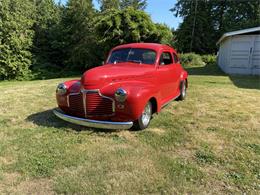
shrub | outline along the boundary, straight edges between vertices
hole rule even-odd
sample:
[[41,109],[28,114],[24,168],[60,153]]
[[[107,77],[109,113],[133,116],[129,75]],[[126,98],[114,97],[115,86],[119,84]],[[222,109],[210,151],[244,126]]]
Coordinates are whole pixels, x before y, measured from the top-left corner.
[[204,63],[208,65],[211,64],[216,64],[216,62],[217,56],[215,55],[203,55],[201,56]]
[[193,53],[184,53],[186,54],[181,54],[180,57],[181,62],[184,67],[196,67],[203,66],[206,64],[203,61],[201,56],[197,54]]
[[183,53],[185,54],[180,54],[180,58],[181,62],[184,67],[201,67],[209,65],[215,65],[216,63],[216,59],[217,59],[216,55],[201,55],[193,53]]

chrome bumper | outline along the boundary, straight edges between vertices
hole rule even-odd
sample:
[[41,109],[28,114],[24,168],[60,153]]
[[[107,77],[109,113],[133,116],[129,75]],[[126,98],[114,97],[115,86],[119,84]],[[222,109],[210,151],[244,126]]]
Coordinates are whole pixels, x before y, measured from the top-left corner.
[[129,129],[133,126],[133,122],[119,122],[101,121],[93,120],[82,118],[75,117],[67,115],[62,111],[59,109],[54,109],[53,112],[57,117],[65,121],[75,124],[83,126],[96,128],[103,129]]

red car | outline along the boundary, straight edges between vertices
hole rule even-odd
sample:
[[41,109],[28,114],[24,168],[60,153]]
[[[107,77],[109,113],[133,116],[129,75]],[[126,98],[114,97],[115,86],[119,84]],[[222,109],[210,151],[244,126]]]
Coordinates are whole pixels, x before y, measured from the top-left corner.
[[150,43],[135,43],[118,46],[112,49],[104,65],[86,71],[80,80],[72,80],[59,84],[56,91],[56,96],[59,109],[54,109],[54,114],[58,117],[66,121],[76,124],[95,128],[114,129],[130,129],[133,125],[134,129],[139,129],[139,130],[147,128],[154,113],[157,113],[172,100],[176,99],[180,100],[184,100],[186,96],[186,90],[188,86],[187,73],[182,67],[174,49],[165,45]]

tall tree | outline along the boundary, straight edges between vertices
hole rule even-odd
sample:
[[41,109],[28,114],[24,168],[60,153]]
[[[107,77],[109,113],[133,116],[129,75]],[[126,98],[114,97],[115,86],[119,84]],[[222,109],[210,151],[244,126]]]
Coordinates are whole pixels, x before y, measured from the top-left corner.
[[1,0],[0,5],[0,55],[0,79],[18,79],[24,77],[28,74],[31,63],[32,56],[30,51],[33,43],[34,32],[32,29],[34,22],[35,7],[31,0]]
[[183,18],[183,22],[181,23],[179,28],[176,32],[178,48],[183,52],[187,52],[191,51],[199,53],[211,53],[217,50],[215,44],[220,37],[226,32],[247,28],[258,26],[260,25],[260,9],[259,0],[240,1],[232,0],[178,0],[175,6],[172,10],[176,16],[179,16]]
[[69,0],[64,11],[62,22],[63,28],[63,50],[65,53],[64,59],[64,63],[71,67],[78,68],[83,70],[83,69],[92,65],[94,56],[93,57],[94,52],[95,42],[95,35],[93,31],[93,19],[95,15],[93,5],[91,0]]
[[127,8],[128,7],[132,7],[137,10],[145,10],[145,9],[147,5],[147,1],[145,0],[121,0],[120,5],[121,9]]
[[215,26],[216,33],[218,37],[218,38],[224,33],[230,31],[238,30],[246,28],[255,27],[260,25],[260,5],[259,0],[240,1],[230,0],[220,0],[222,1],[215,0],[210,1],[210,2],[212,6],[212,16]]
[[211,15],[211,9],[210,5],[207,0],[192,0],[194,1],[186,0],[179,0],[175,6],[172,10],[176,16],[180,16],[183,18],[183,22],[181,23],[179,28],[176,32],[177,44],[178,49],[183,52],[191,52],[202,53],[202,54],[206,53],[210,53],[214,52],[215,48],[215,43],[213,38],[214,34],[214,27]]
[[98,0],[98,1],[100,5],[100,10],[103,11],[111,9],[119,9],[120,7],[120,0]]
[[131,7],[137,10],[144,10],[146,8],[147,4],[147,0],[98,0],[99,4],[101,5],[100,8],[100,9],[102,12],[106,10],[113,9],[124,9],[130,7]]
[[41,66],[45,64],[55,64],[59,63],[59,59],[60,57],[57,53],[56,49],[56,45],[52,43],[56,42],[57,36],[55,36],[57,32],[56,29],[57,29],[57,25],[59,25],[61,18],[62,7],[54,2],[54,0],[35,0],[36,8],[36,21],[33,28],[35,32],[33,52],[35,58],[35,62],[36,64],[40,64]]

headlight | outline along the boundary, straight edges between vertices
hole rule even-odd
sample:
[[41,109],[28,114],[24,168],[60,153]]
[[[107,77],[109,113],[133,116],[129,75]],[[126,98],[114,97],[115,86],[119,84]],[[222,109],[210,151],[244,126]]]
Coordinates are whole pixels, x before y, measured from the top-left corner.
[[62,95],[66,94],[67,92],[67,86],[63,83],[62,83],[58,85],[56,91],[57,94]]
[[116,101],[121,102],[122,103],[126,101],[127,97],[127,93],[124,89],[120,88],[115,92],[115,97]]

